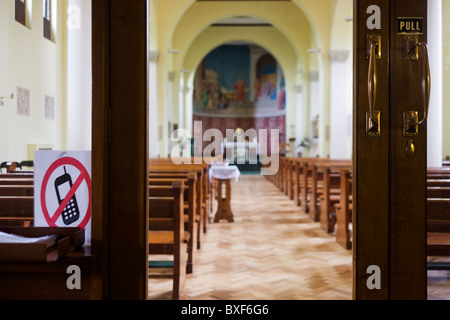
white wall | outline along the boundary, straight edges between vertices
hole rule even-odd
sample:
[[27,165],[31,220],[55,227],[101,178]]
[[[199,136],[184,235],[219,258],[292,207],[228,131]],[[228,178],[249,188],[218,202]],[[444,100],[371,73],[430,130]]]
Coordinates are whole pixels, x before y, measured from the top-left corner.
[[[15,2],[2,0],[0,6],[0,96],[9,95],[13,92],[16,97],[12,100],[6,100],[4,106],[0,106],[0,161],[19,161],[28,160],[27,149],[27,144],[52,144],[57,150],[65,147],[64,134],[64,104],[62,92],[63,70],[61,27],[56,30],[55,38],[56,42],[51,42],[43,37],[43,5],[42,0],[32,0],[32,17],[30,29],[15,21]],[[30,116],[25,116],[17,113],[17,86],[30,90]],[[45,119],[45,95],[55,97],[54,119]],[[52,5],[55,9],[53,19],[57,18],[60,26],[62,7],[62,1],[53,1]]]

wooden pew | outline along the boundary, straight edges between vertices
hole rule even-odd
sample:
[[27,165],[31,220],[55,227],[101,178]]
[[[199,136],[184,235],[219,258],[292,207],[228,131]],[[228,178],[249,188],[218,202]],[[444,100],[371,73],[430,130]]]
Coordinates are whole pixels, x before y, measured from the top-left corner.
[[[352,164],[350,160],[334,159],[318,159],[315,161],[311,161],[309,167],[310,172],[311,170],[311,179],[309,187],[307,190],[309,203],[309,214],[312,219],[317,222],[321,221],[321,204],[320,200],[324,192],[324,168],[331,168],[330,175],[339,177],[339,175],[341,168],[346,168],[351,170]],[[332,188],[328,190],[329,195],[334,194],[339,194],[339,186],[337,185]]]
[[[196,248],[200,248],[200,238],[202,231],[202,221],[196,209],[196,183],[197,181],[195,173],[191,173],[184,177],[181,175],[175,179],[180,180],[184,182],[185,186],[184,196],[184,218],[185,228],[190,234],[188,245],[188,250],[187,273],[189,274],[193,273],[194,267]],[[172,177],[168,179],[150,179],[150,187],[155,186],[171,186],[174,180]],[[152,192],[151,188],[149,192]]]
[[30,172],[26,172],[18,171],[17,172],[13,172],[0,174],[0,179],[22,179],[20,178],[27,179],[33,179],[34,177],[34,173]]
[[[427,256],[450,257],[450,181],[448,178],[446,170],[440,170],[440,168],[428,169],[427,192]],[[432,262],[428,262],[427,265],[428,270],[450,270],[450,263]],[[442,176],[438,176],[440,171]]]
[[450,196],[447,198],[427,198],[427,228],[429,232],[441,232],[444,230],[449,230],[450,233]]
[[336,229],[336,241],[342,246],[348,250],[352,249],[352,236],[350,228],[350,224],[352,221],[352,172],[347,169],[342,169],[340,175],[340,201],[335,205],[337,226]]
[[31,226],[34,220],[34,196],[0,196],[0,226]]
[[32,185],[0,185],[0,196],[34,196],[34,186]]
[[[184,199],[183,195],[184,191],[184,182],[176,179],[171,186],[149,186],[150,191],[149,196],[149,255],[173,255],[173,262],[171,263],[173,283],[173,293],[172,297],[175,301],[181,299],[186,279],[186,265],[187,247],[190,234],[184,230]],[[149,261],[150,270],[155,267],[160,267],[160,263]],[[151,270],[149,275],[152,276]]]
[[341,170],[346,169],[352,172],[352,167],[345,163],[340,164],[336,163],[337,164],[323,165],[319,166],[318,170],[322,172],[323,178],[323,184],[321,192],[319,193],[320,203],[318,210],[320,210],[320,225],[322,229],[331,234],[335,232],[335,226],[337,217],[335,205],[339,203],[341,199],[340,197],[341,191]]
[[32,178],[0,178],[0,185],[34,185],[34,179]]
[[450,199],[450,179],[447,179],[449,173],[448,168],[428,168],[427,173],[427,216],[428,232],[440,232],[447,229],[450,224],[450,211],[447,206],[448,199]]
[[323,192],[323,167],[330,166],[339,166],[352,167],[351,160],[341,159],[305,158],[300,158],[280,157],[280,171],[274,176],[269,178],[277,187],[299,206],[303,209],[304,212],[309,214],[314,221],[320,221],[320,198]]
[[[176,168],[169,166],[152,166],[151,172],[149,175],[150,179],[186,179],[192,172],[196,177],[196,214],[200,217],[200,221],[199,226],[203,233],[207,233],[207,229],[204,227],[205,219],[205,215],[207,214],[204,189],[205,189],[204,174],[203,169],[185,169],[177,167]],[[197,246],[199,250],[201,247],[201,234],[199,234],[197,238]]]
[[197,189],[200,199],[199,203],[201,203],[200,209],[202,212],[203,225],[204,233],[208,232],[207,231],[207,226],[210,220],[211,208],[208,203],[212,200],[212,192],[209,180],[209,167],[206,163],[198,164],[183,164],[177,165],[173,163],[171,159],[150,159],[150,173],[170,173],[193,172],[200,172],[201,177],[199,179],[200,183]]
[[450,196],[450,184],[449,187],[428,187],[427,190],[427,198],[449,198]]
[[446,187],[450,185],[450,179],[438,179],[432,178],[434,179],[427,179],[427,187]]
[[446,179],[446,180],[450,179],[450,167],[443,167],[439,168],[428,168],[427,171],[427,179]]
[[34,220],[34,203],[33,199],[34,193],[34,177],[33,172],[14,171],[15,170],[9,170],[9,172],[0,174],[0,226],[7,226],[28,227],[33,226]]
[[316,206],[318,197],[317,189],[318,185],[318,180],[322,178],[318,176],[317,166],[319,162],[329,161],[329,159],[313,158],[304,158],[300,160],[299,166],[300,166],[299,170],[300,174],[298,187],[300,195],[300,205],[303,211],[309,214],[312,219],[317,222],[320,220],[319,213]]
[[[427,257],[450,257],[450,198],[443,199],[427,199],[427,212],[428,216],[427,227]],[[450,263],[428,262],[427,266],[428,270],[450,270]]]

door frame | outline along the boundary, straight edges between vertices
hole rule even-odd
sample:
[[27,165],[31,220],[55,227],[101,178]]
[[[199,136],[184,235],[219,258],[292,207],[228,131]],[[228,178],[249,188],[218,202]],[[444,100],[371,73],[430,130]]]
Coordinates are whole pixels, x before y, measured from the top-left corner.
[[146,300],[148,296],[148,128],[148,1],[108,0],[92,0],[92,73],[93,77],[92,124],[92,204],[92,250],[97,259],[97,264],[92,277],[91,291],[94,299],[119,299]]

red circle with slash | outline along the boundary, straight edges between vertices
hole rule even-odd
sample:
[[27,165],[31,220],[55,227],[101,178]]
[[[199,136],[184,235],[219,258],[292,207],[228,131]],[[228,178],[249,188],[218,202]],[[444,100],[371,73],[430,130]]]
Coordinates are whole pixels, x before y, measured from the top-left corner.
[[[61,215],[65,206],[66,206],[68,202],[73,196],[82,183],[83,183],[85,180],[88,188],[89,198],[89,202],[86,214],[84,218],[78,227],[82,230],[84,230],[90,220],[91,216],[91,179],[85,167],[78,160],[68,157],[57,159],[51,166],[50,166],[45,175],[42,182],[40,200],[41,198],[41,205],[44,217],[50,227],[57,227],[56,222]],[[79,177],[78,177],[63,201],[59,206],[55,213],[51,217],[46,204],[45,193],[50,177],[56,169],[65,165],[70,165],[75,167],[81,172]]]

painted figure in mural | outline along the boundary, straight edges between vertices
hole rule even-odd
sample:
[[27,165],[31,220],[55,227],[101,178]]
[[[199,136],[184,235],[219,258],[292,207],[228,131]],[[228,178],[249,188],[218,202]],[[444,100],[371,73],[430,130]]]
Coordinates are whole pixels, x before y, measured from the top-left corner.
[[285,109],[286,101],[285,84],[284,78],[283,80],[282,78],[280,85],[280,90],[278,94],[278,108],[279,110],[283,110]]
[[247,88],[247,86],[245,82],[242,78],[243,77],[239,77],[239,79],[236,84],[235,83],[233,87],[236,91],[236,99],[234,99],[238,102],[245,102],[246,100],[246,96],[245,91]]
[[267,96],[266,97],[270,95],[272,89],[272,85],[270,81],[266,81],[264,85],[263,92],[263,96]]
[[255,87],[255,96],[254,100],[256,103],[259,99],[261,95],[261,83],[259,78],[257,78],[255,84],[254,89]]
[[202,82],[201,100],[201,108],[202,110],[206,110],[208,105],[209,96],[209,92],[208,87],[205,81]]
[[208,93],[209,92],[207,108],[209,110],[213,110],[214,108],[214,89],[212,84],[210,84]]
[[272,89],[270,95],[271,100],[276,100],[277,98],[277,92],[276,87],[272,87]]
[[212,101],[212,109],[214,110],[219,108],[220,98],[221,94],[219,86],[217,84],[213,84],[215,85],[212,85],[211,95],[210,97]]
[[280,89],[280,91],[278,97],[278,110],[284,110],[285,106],[285,90],[283,86]]

